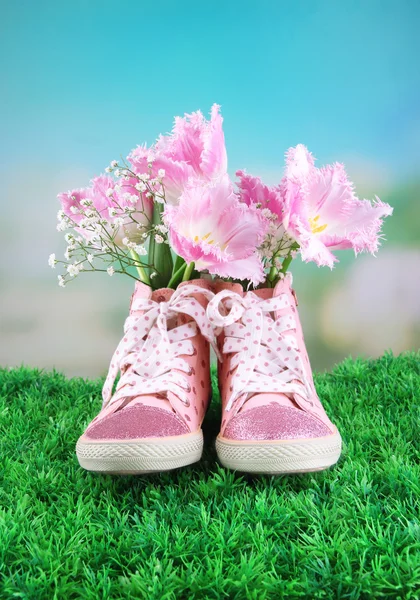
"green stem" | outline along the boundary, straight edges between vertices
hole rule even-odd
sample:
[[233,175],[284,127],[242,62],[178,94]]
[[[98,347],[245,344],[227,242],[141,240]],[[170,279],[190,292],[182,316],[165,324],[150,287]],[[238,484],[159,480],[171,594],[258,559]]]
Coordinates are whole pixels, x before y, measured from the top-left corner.
[[286,274],[288,268],[293,259],[293,258],[290,253],[289,253],[285,259],[283,260],[282,267],[279,273]]
[[177,284],[177,282],[180,277],[184,272],[188,264],[184,263],[172,276],[169,282],[167,287],[170,288],[175,289]]
[[[279,271],[274,265],[271,268],[267,277],[267,281],[268,287],[275,287],[279,279],[278,274],[286,274],[287,270],[291,263],[293,259],[292,252],[299,249],[299,244],[295,241],[290,247],[289,251],[282,263],[282,267]],[[273,257],[273,264],[277,256],[276,253]]]
[[141,282],[151,287],[151,283],[148,275],[144,268],[141,265],[141,261],[139,255],[132,249],[130,249],[130,253],[132,257],[136,263],[135,266],[139,275]]
[[176,255],[175,258],[173,269],[173,273],[174,273],[179,270],[180,267],[186,264],[184,259],[182,258],[178,255]]
[[[268,288],[269,287],[273,287],[272,283],[273,283],[276,277],[277,273],[277,268],[273,265],[270,270],[267,277],[267,284],[269,284]],[[274,255],[273,258],[273,262],[275,261],[276,255]]]
[[190,278],[193,271],[194,271],[195,264],[196,263],[192,262],[190,263],[189,263],[185,270],[182,280],[183,281],[189,281]]

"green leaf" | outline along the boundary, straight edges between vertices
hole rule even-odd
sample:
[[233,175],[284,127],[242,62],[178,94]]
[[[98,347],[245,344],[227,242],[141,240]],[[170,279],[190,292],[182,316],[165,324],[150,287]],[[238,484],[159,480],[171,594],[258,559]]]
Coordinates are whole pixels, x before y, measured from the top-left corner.
[[177,255],[175,255],[175,261],[173,271],[174,275],[185,263],[185,260],[181,257]]
[[[153,289],[158,289],[167,286],[172,276],[173,262],[170,246],[165,243],[160,244],[156,243],[154,236],[151,234],[149,246],[149,256],[151,263],[156,271],[156,275],[152,279],[152,285]],[[162,220],[163,204],[155,202],[154,204],[153,217],[153,224],[155,225],[162,224]]]

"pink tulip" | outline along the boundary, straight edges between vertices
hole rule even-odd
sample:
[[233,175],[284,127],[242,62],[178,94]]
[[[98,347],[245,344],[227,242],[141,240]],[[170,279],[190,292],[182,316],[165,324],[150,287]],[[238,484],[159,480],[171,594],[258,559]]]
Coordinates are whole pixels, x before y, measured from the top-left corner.
[[262,182],[260,178],[249,174],[242,170],[237,170],[236,175],[239,179],[238,184],[240,200],[248,205],[257,205],[263,209],[268,209],[277,216],[279,221],[283,220],[285,205],[281,192],[280,186],[268,186]]
[[[205,182],[210,182],[224,176],[227,171],[227,158],[222,125],[223,120],[219,112],[219,105],[213,104],[210,121],[206,120],[200,111],[180,117],[176,117],[174,126],[171,134],[159,137],[155,145],[151,149],[141,145],[133,151],[128,158],[136,174],[150,173],[153,178],[159,177],[159,170],[164,170],[165,174],[162,179],[165,189],[165,199],[168,204],[177,204],[184,189],[190,180],[194,179]],[[152,164],[150,172],[148,164]]]
[[393,208],[377,199],[374,203],[357,198],[342,164],[337,163],[320,168],[315,167],[313,158],[304,145],[299,145],[286,152],[286,171],[281,183],[282,195],[285,203],[284,224],[286,230],[299,244],[303,260],[316,262],[320,266],[326,265],[332,268],[337,259],[331,251],[353,248],[356,254],[363,251],[375,253],[379,246],[382,218],[392,214]]
[[169,229],[169,238],[172,249],[188,263],[194,262],[198,271],[206,270],[217,276],[251,280],[256,285],[265,279],[262,262],[257,250],[267,230],[267,222],[258,209],[240,202],[238,196],[234,193],[232,184],[227,175],[215,183],[195,182],[188,186],[181,195],[178,206],[166,205],[164,219]]

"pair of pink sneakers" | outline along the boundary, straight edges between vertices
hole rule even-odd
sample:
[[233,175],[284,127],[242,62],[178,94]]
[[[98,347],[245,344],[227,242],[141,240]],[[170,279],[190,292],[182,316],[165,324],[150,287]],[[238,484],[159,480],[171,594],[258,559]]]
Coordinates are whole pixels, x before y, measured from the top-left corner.
[[[336,463],[341,453],[341,436],[327,416],[316,393],[296,306],[296,299],[289,274],[273,288],[244,293],[239,284],[213,283],[202,279],[181,284],[177,290],[162,289],[152,292],[147,286],[137,283],[124,329],[124,336],[114,354],[103,390],[103,408],[78,441],[76,450],[80,465],[87,470],[112,473],[142,473],[163,471],[185,466],[200,460],[203,448],[202,423],[211,398],[210,347],[214,348],[218,358],[218,377],[222,403],[222,422],[216,445],[219,460],[226,467],[244,472],[276,474],[322,470]],[[113,388],[119,372],[121,376],[113,394]]]

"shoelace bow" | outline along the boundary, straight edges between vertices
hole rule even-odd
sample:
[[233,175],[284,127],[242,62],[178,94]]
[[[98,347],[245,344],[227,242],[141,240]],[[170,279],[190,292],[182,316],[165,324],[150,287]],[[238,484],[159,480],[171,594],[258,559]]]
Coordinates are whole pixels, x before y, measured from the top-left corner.
[[[132,312],[142,311],[142,316],[131,314],[125,321],[123,338],[120,342],[112,358],[108,374],[103,389],[103,407],[107,406],[112,398],[112,403],[122,398],[136,397],[140,395],[172,392],[183,402],[187,404],[190,387],[183,373],[191,374],[190,366],[180,355],[193,355],[195,351],[194,346],[190,339],[196,335],[198,328],[206,340],[216,347],[213,329],[208,319],[206,311],[192,295],[201,294],[210,299],[215,295],[210,291],[192,284],[177,289],[168,302],[157,302],[147,299],[133,299]],[[190,316],[194,320],[168,330],[168,321],[182,314]],[[119,381],[116,392],[112,395],[113,386],[119,370],[123,373]]]
[[223,354],[234,353],[231,363],[231,373],[236,369],[230,389],[231,394],[225,410],[230,410],[237,399],[242,396],[241,406],[254,393],[275,392],[290,394],[298,394],[310,403],[311,388],[306,376],[296,337],[291,330],[296,330],[296,321],[290,313],[274,320],[270,314],[291,306],[287,294],[266,300],[262,300],[250,291],[243,297],[236,293],[228,290],[222,290],[208,303],[207,314],[210,322],[225,333]]

